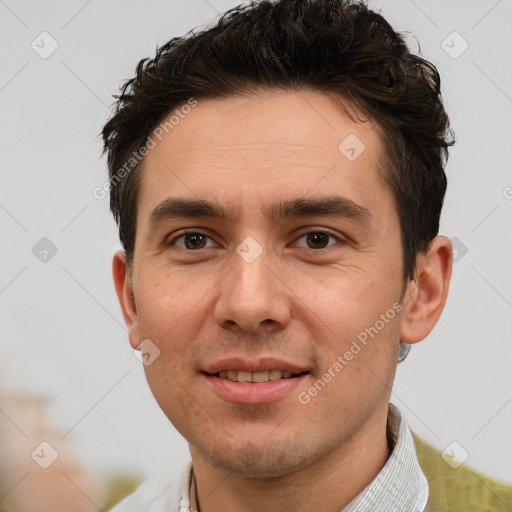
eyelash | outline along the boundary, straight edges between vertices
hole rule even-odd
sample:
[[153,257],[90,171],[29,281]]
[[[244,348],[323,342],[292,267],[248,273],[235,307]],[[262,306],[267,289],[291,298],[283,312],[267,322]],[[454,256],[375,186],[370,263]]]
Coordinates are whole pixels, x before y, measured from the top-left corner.
[[[310,234],[323,234],[335,239],[339,243],[345,243],[345,241],[331,232],[321,229],[317,229],[315,230],[309,231],[302,234],[297,238],[297,240],[306,236]],[[181,233],[170,241],[165,244],[167,246],[172,246],[176,245],[176,241],[183,238],[187,235],[195,234],[205,236],[210,239],[212,239],[208,235],[200,231],[192,230]],[[310,249],[316,251],[320,251],[327,250],[333,246],[326,247],[317,249],[305,247],[300,247],[303,249]],[[184,247],[179,247],[189,252],[194,252],[199,251],[204,248],[196,249],[188,249]]]

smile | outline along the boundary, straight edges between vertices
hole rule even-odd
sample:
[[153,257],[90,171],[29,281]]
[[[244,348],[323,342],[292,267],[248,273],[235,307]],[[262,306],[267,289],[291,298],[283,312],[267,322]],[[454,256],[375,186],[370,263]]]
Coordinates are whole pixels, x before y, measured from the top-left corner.
[[231,370],[223,370],[214,375],[221,379],[226,379],[233,382],[248,383],[263,383],[271,381],[276,381],[282,379],[289,379],[297,377],[309,372],[304,372],[297,374],[277,369],[270,370],[254,372]]

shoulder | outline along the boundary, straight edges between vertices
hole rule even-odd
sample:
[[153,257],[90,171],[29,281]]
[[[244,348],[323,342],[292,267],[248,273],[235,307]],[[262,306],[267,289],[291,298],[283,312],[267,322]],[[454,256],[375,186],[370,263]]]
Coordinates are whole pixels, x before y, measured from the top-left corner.
[[114,507],[110,512],[171,512],[178,511],[179,504],[181,496],[182,482],[183,477],[174,481],[169,481],[168,475],[160,475],[149,479],[144,482],[138,487],[134,493],[128,496]]
[[509,512],[512,508],[512,486],[492,479],[464,464],[452,467],[443,459],[441,451],[430,445],[414,434],[414,438],[421,467],[429,483],[429,500],[425,512],[451,512],[462,509],[474,512]]

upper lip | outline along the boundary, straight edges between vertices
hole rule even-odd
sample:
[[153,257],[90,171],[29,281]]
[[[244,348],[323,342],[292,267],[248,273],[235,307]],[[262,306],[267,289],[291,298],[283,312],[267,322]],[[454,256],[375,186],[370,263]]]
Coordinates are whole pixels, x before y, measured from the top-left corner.
[[271,370],[280,370],[289,372],[293,374],[299,374],[309,371],[307,367],[302,365],[291,363],[281,359],[269,357],[255,359],[251,359],[238,357],[227,358],[213,362],[206,366],[203,371],[208,374],[213,375],[221,371],[230,370],[251,372],[253,373]]

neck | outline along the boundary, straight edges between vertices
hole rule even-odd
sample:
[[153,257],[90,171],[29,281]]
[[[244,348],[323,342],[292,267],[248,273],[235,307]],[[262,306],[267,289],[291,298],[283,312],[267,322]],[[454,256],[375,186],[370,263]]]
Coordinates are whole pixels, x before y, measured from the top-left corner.
[[377,420],[370,418],[358,432],[334,451],[320,458],[313,464],[302,470],[280,478],[245,478],[230,474],[211,466],[195,449],[191,447],[193,465],[197,488],[199,512],[214,512],[220,510],[224,512],[258,512],[262,510],[278,510],[282,512],[302,512],[306,510],[321,510],[325,512],[340,512],[374,479],[387,461],[389,454],[386,427],[387,415]]

